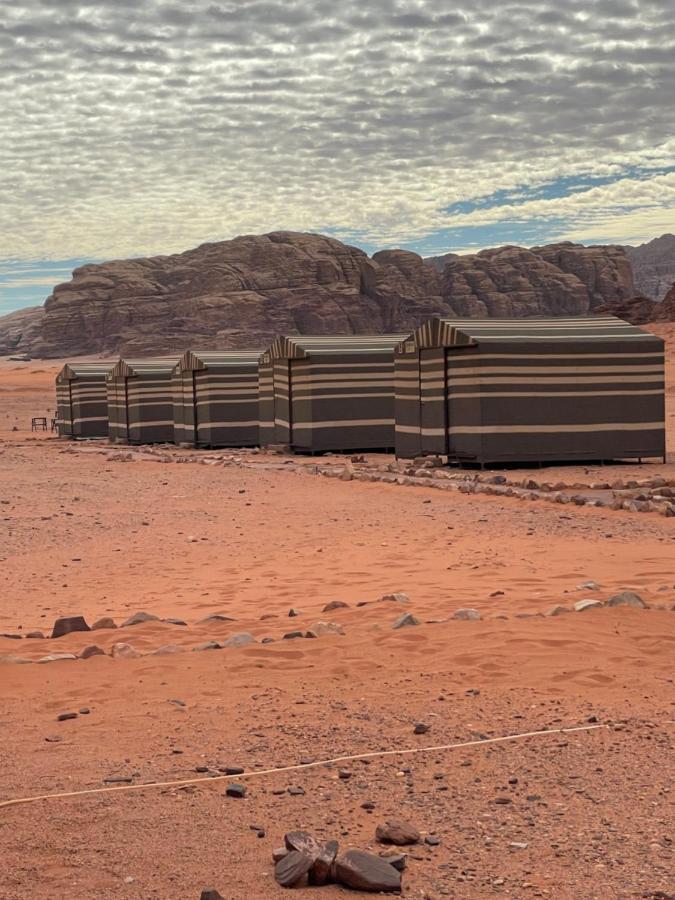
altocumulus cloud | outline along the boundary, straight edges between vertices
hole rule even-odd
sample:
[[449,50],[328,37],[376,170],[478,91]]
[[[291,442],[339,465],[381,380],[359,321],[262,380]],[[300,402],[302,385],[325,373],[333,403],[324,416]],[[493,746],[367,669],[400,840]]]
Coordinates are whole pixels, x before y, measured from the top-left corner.
[[[675,204],[675,4],[670,0],[473,0],[449,5],[446,0],[230,0],[16,0],[0,10],[0,260],[99,258],[181,250],[200,242],[278,228],[326,231],[369,247],[399,244],[438,249],[438,235],[452,232],[460,246],[462,230],[503,222],[548,221],[548,235],[619,241],[641,240],[673,227]],[[567,187],[559,196],[552,190],[561,178]]]

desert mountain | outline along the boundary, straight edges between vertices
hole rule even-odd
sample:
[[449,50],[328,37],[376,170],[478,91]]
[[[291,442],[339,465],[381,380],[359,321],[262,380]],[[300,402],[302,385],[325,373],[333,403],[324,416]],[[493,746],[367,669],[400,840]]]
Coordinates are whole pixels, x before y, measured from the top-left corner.
[[668,233],[658,238],[636,247],[628,246],[623,247],[631,264],[637,294],[656,301],[662,301],[675,281],[675,235]]
[[264,347],[278,333],[376,333],[411,330],[430,315],[490,317],[553,315],[582,315],[604,306],[616,307],[636,295],[630,263],[624,249],[617,246],[588,247],[566,243],[528,249],[510,246],[430,262],[411,252],[399,250],[383,251],[369,257],[363,251],[322,235],[278,232],[203,245],[179,254],[87,265],[75,270],[70,281],[57,286],[42,307],[0,319],[0,354],[23,351],[42,358],[95,353],[147,354],[178,350],[190,346],[204,348]]

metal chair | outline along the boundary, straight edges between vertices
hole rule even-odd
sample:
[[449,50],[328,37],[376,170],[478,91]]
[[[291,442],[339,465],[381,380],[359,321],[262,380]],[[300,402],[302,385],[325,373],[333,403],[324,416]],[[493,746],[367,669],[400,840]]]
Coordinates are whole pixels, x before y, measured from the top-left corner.
[[39,431],[37,430],[47,431],[47,417],[32,417],[31,422],[31,431]]

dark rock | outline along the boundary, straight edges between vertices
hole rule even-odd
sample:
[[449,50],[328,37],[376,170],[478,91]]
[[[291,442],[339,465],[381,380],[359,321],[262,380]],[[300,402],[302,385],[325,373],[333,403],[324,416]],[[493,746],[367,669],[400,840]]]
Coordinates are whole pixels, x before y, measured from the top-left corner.
[[112,618],[108,617],[103,617],[95,622],[91,627],[91,630],[101,630],[116,629],[117,626]]
[[632,591],[623,591],[609,598],[606,605],[609,607],[627,606],[642,609],[647,608],[647,605],[640,595]]
[[134,779],[130,776],[120,775],[112,775],[105,778],[104,781],[105,784],[123,784],[132,783]]
[[438,836],[434,835],[427,835],[424,840],[428,846],[437,846],[441,844],[441,840]]
[[26,634],[26,638],[29,639],[44,639],[44,635],[42,632],[38,631],[31,631]]
[[315,859],[309,872],[309,884],[320,886],[326,884],[330,881],[332,868],[338,852],[339,846],[337,840],[332,840],[320,846],[319,852]]
[[222,648],[236,648],[245,646],[256,642],[255,637],[249,633],[238,633],[232,635],[222,643]]
[[57,638],[69,633],[78,632],[88,632],[91,630],[89,626],[86,622],[83,616],[76,616],[72,617],[65,617],[57,619],[54,624],[51,638]]
[[315,839],[313,835],[306,831],[297,830],[289,832],[284,835],[284,842],[288,851],[299,851],[311,857],[315,857],[319,853],[321,846],[319,842]]
[[430,725],[420,722],[415,724],[414,729],[414,734],[419,735],[426,734],[430,729]]
[[477,610],[469,608],[462,608],[464,609],[459,609],[454,612],[452,618],[456,620],[473,621],[477,621],[481,619],[480,613]]
[[333,867],[333,876],[335,880],[353,889],[368,892],[399,891],[401,887],[401,873],[387,861],[373,854],[364,851],[350,850],[337,858]]
[[273,850],[273,860],[275,864],[285,857],[290,851],[285,847],[278,847]]
[[305,789],[300,786],[292,786],[287,789],[287,791],[290,796],[301,796],[305,795]]
[[236,766],[227,766],[223,768],[225,769],[221,769],[226,775],[233,776],[243,774],[246,770],[242,767]]
[[420,625],[420,621],[414,616],[410,612],[402,614],[399,618],[398,617],[392,625],[392,629],[399,629],[404,627]]
[[308,873],[313,864],[314,860],[309,856],[303,852],[294,850],[290,852],[275,864],[275,879],[280,886],[285,887],[292,887],[300,882]]
[[78,718],[78,712],[65,712],[57,715],[57,721],[62,722],[60,721],[65,721]]
[[384,859],[398,871],[401,872],[406,868],[407,858],[406,854],[392,850],[384,851],[379,856]]
[[122,623],[121,627],[126,627],[153,621],[160,621],[160,617],[140,611],[130,617]]
[[349,604],[343,601],[336,600],[328,603],[323,607],[322,611],[327,612],[342,608],[348,608]]
[[232,622],[236,621],[236,619],[221,613],[214,613],[198,621],[197,624],[206,624],[212,622]]
[[78,711],[80,715],[88,715],[90,714],[90,710],[88,707],[84,707],[79,709],[79,711]]
[[512,803],[512,799],[506,796],[498,796],[495,800],[494,802],[499,805],[507,805]]
[[289,611],[288,616],[291,617],[296,617],[300,615],[301,615],[301,611],[295,608],[291,608]]
[[209,889],[202,890],[200,897],[200,900],[224,900],[223,896],[216,890],[211,888]]
[[293,631],[287,633],[283,635],[283,639],[288,640],[305,637],[303,631]]
[[246,788],[243,784],[239,783],[232,783],[227,785],[226,790],[226,795],[230,797],[242,799],[246,797]]
[[420,832],[413,826],[409,823],[394,820],[390,820],[382,824],[378,825],[376,831],[375,835],[378,842],[388,844],[394,844],[398,846],[404,846],[418,843],[421,837]]
[[45,737],[45,741],[48,742],[53,743],[60,742],[63,740],[63,736],[59,735],[54,735],[56,736],[49,736]]
[[187,622],[183,620],[176,618],[167,618],[163,620],[168,624],[172,624],[178,626],[187,626]]

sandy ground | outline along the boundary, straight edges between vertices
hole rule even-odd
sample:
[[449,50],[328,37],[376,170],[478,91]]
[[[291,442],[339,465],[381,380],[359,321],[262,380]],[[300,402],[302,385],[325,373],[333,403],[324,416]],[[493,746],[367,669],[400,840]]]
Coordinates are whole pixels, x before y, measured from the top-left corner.
[[[0,665],[0,799],[101,787],[109,776],[129,776],[136,783],[217,776],[226,765],[255,770],[366,752],[478,741],[468,748],[379,757],[250,778],[245,800],[224,796],[233,778],[0,808],[1,898],[197,898],[204,887],[215,886],[227,900],[288,896],[273,882],[271,854],[287,830],[302,827],[349,847],[381,849],[374,839],[375,826],[389,817],[407,820],[441,843],[410,847],[402,892],[408,897],[662,898],[675,893],[673,781],[675,730],[675,519],[645,514],[319,478],[279,457],[252,457],[250,468],[111,461],[97,444],[73,445],[25,429],[31,417],[52,412],[55,363],[0,363],[0,634],[48,633],[60,615],[111,616],[119,623],[138,610],[187,622],[179,626],[160,621],[50,640],[0,637],[0,657],[31,659],[124,641],[147,655],[140,659],[95,658],[35,665]],[[609,595],[625,587],[637,590],[652,609],[601,609],[551,618],[539,615],[554,604]],[[192,652],[195,645],[243,631],[274,642],[218,651]],[[603,728],[489,745],[485,738],[586,723]],[[341,624],[346,634],[283,641],[283,634],[323,619]],[[612,472],[675,476],[672,456],[667,466],[613,467]],[[346,897],[343,888],[296,889],[297,897]],[[669,450],[675,450],[673,377],[669,371]],[[483,621],[452,621],[459,607],[476,607]],[[407,610],[422,624],[395,631],[390,625]],[[561,469],[566,480],[599,478],[592,469]],[[377,600],[390,591],[406,591],[408,604]],[[84,708],[90,712],[60,723],[57,714]],[[236,621],[199,624],[215,611]],[[151,655],[168,644],[187,652]],[[350,606],[321,612],[334,599]],[[427,734],[413,734],[419,721],[429,726]],[[593,579],[598,592],[578,587]]]

